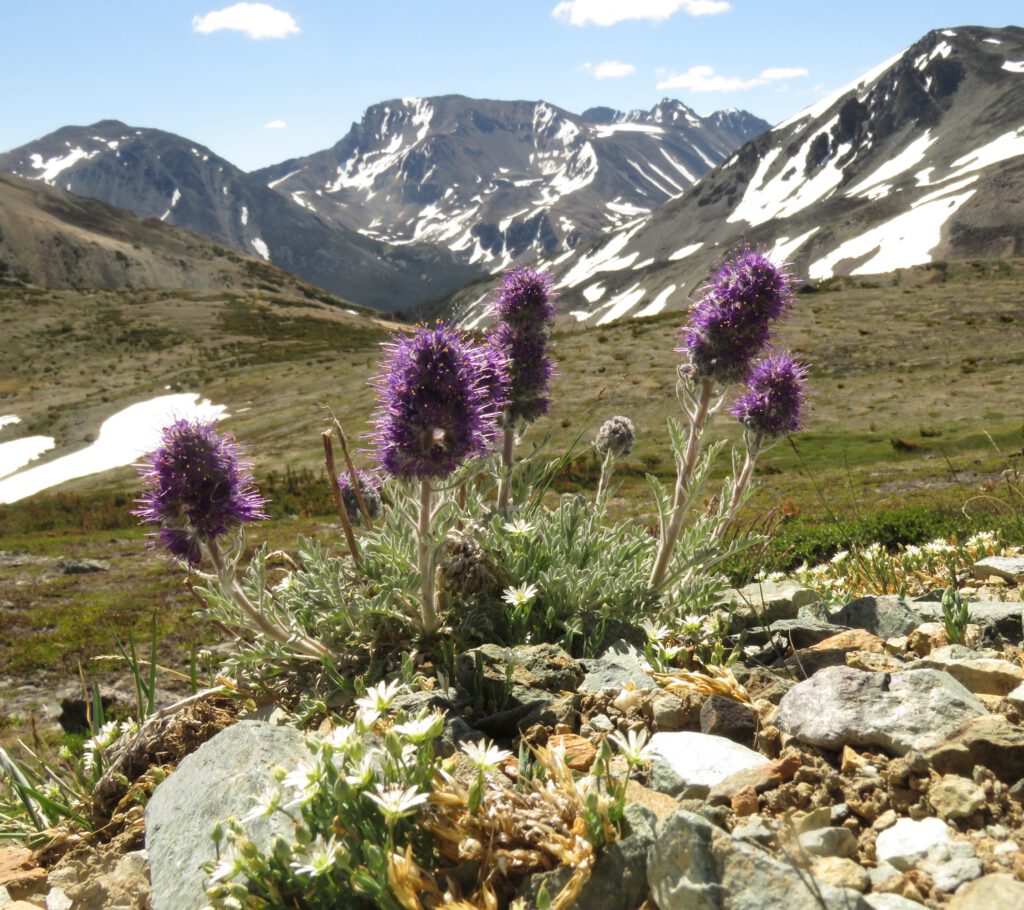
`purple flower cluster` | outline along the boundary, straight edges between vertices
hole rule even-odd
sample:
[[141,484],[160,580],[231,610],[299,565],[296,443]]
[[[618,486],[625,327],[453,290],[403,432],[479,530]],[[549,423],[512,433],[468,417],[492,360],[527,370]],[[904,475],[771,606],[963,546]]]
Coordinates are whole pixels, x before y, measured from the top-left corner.
[[[379,516],[383,507],[381,493],[381,485],[378,477],[373,474],[356,469],[356,482],[371,521]],[[362,512],[351,475],[346,472],[338,476],[338,484],[346,514],[351,522],[356,523],[362,520]]]
[[266,502],[253,485],[250,465],[239,460],[239,449],[233,437],[217,433],[214,422],[189,421],[182,419],[164,429],[160,446],[146,456],[138,468],[146,486],[133,513],[145,522],[161,526],[154,536],[171,555],[197,566],[201,560],[201,543],[209,544],[238,526],[267,517],[263,510]]
[[676,350],[689,356],[691,371],[696,377],[714,379],[724,384],[744,378],[753,361],[769,342],[772,323],[783,315],[792,302],[791,277],[784,267],[777,266],[761,253],[745,249],[723,264],[703,290],[701,298],[691,311],[690,323],[683,331],[683,345]]
[[508,361],[509,387],[505,419],[506,426],[532,422],[547,412],[549,406],[548,387],[554,372],[554,363],[547,353],[550,323],[555,314],[550,277],[545,273],[521,267],[507,272],[494,305],[497,326],[490,341],[506,353]]
[[782,352],[759,361],[753,368],[748,376],[746,390],[738,397],[731,411],[750,433],[772,440],[796,431],[802,426],[802,413],[804,402],[807,371],[805,367],[792,359],[788,352]]
[[452,473],[466,458],[484,453],[497,435],[496,422],[503,406],[500,351],[492,354],[441,323],[433,327],[421,326],[408,335],[398,335],[383,346],[389,354],[375,383],[379,402],[373,441],[378,463],[389,475],[404,479],[444,478]]

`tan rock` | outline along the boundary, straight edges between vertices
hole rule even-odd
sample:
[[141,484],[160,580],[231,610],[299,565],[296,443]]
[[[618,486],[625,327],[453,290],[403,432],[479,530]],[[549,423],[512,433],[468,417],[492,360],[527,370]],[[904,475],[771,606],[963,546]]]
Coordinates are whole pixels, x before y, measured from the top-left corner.
[[867,871],[854,861],[848,858],[832,856],[815,857],[811,867],[812,874],[830,884],[840,887],[850,888],[862,893],[868,892],[871,884],[870,877]]
[[655,814],[658,824],[679,808],[679,803],[675,798],[648,788],[633,780],[629,780],[626,785],[625,800],[627,804],[636,803],[650,810]]
[[970,883],[958,890],[948,905],[948,910],[1020,910],[1024,905],[1024,884],[1007,874],[998,873],[984,876]]
[[791,780],[801,765],[800,757],[790,754],[768,763],[747,768],[731,775],[713,786],[709,792],[707,799],[711,804],[724,804],[730,802],[735,796],[748,787],[759,793],[775,788]]
[[32,851],[22,847],[10,846],[0,848],[0,885],[5,887],[14,900],[45,891],[47,876],[46,870],[35,865]]
[[566,762],[571,769],[584,772],[590,768],[596,757],[596,748],[589,740],[576,734],[558,734],[550,737],[548,741],[548,748],[560,748],[564,751]]
[[756,814],[759,810],[759,805],[757,793],[754,787],[748,785],[737,792],[731,799],[731,808],[737,817],[746,817]]
[[948,673],[969,690],[976,694],[1005,696],[1014,691],[1016,687],[1024,683],[1024,667],[1010,661],[992,657],[954,657],[955,648],[934,650],[915,666],[942,670]]
[[943,624],[936,622],[925,622],[907,636],[907,648],[923,657],[928,655],[933,650],[948,644],[948,639]]

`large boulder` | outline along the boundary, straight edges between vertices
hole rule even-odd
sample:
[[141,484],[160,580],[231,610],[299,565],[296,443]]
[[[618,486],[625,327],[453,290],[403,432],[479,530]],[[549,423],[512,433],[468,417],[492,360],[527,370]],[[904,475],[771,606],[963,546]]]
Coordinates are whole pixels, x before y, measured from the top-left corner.
[[[293,728],[256,721],[244,721],[223,730],[183,760],[175,771],[157,787],[146,808],[146,843],[151,869],[153,910],[199,910],[209,904],[203,887],[207,877],[201,866],[217,857],[211,834],[216,823],[231,816],[241,818],[249,813],[272,780],[272,770],[276,765],[290,770],[311,758],[304,735]],[[275,835],[290,837],[293,826],[287,816],[280,813],[246,822],[247,835],[261,850],[268,850]]]
[[793,580],[755,582],[739,589],[726,590],[715,608],[727,614],[730,631],[769,626],[776,621],[796,619],[801,608],[817,604],[821,599],[819,593]]
[[900,756],[913,749],[921,751],[931,749],[947,742],[963,730],[972,719],[987,715],[986,709],[976,697],[948,674],[937,670],[910,670],[895,674],[862,671],[846,667],[828,667],[790,689],[781,699],[773,724],[803,742],[836,751],[845,746],[877,746]]
[[659,826],[658,839],[648,853],[647,873],[653,899],[659,910],[819,910],[823,907],[841,907],[845,910],[871,910],[861,894],[850,889],[836,887],[815,878],[792,863],[780,861],[755,844],[734,838],[698,815],[680,809]]
[[828,616],[828,622],[866,630],[883,639],[905,635],[917,627],[924,621],[920,613],[909,607],[902,598],[894,595],[862,597],[849,602],[844,607]]

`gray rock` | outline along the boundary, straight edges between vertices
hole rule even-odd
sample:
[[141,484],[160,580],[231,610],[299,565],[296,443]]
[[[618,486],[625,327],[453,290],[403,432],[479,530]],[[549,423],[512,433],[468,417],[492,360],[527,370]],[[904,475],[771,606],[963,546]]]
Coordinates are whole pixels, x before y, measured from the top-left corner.
[[[624,809],[624,837],[611,845],[599,855],[590,874],[573,903],[574,910],[635,910],[644,900],[648,892],[647,873],[647,854],[655,839],[655,816],[652,811],[633,803]],[[528,906],[537,906],[537,899],[542,887],[550,898],[555,898],[571,877],[574,870],[563,866],[549,872],[536,874],[527,880],[519,895],[525,898]]]
[[857,850],[857,840],[851,831],[842,827],[825,827],[807,831],[799,835],[798,842],[801,848],[811,855],[822,857],[828,856],[848,858],[854,856]]
[[6,887],[0,884],[0,910],[8,906],[13,901]]
[[776,829],[763,817],[754,815],[740,821],[733,830],[733,836],[737,839],[750,841],[765,846],[771,845],[776,840]]
[[855,599],[836,612],[829,615],[828,619],[830,623],[864,629],[884,639],[904,635],[916,628],[923,622],[922,616],[896,595],[884,595],[875,597],[868,596]]
[[[990,641],[1005,640],[1018,645],[1024,637],[1022,621],[1024,614],[1024,604],[1017,602],[978,601],[969,603],[970,620],[981,627],[983,640]],[[933,603],[915,602],[915,608],[925,620],[941,622],[943,618],[941,604]]]
[[918,868],[931,877],[934,890],[944,893],[951,893],[967,882],[979,878],[983,871],[981,863],[977,858],[973,845],[966,841],[952,841],[935,846],[926,857],[918,863]]
[[952,900],[947,906],[948,910],[1020,910],[1024,905],[1024,884],[1008,874],[999,873],[987,875],[967,885],[955,894]]
[[600,657],[583,662],[587,671],[579,688],[584,691],[598,692],[604,689],[622,689],[629,683],[640,689],[655,689],[657,686],[652,676],[645,670],[643,653],[634,646],[621,640],[613,643]]
[[[470,692],[474,692],[483,685],[503,693],[510,685],[549,692],[575,691],[583,676],[583,669],[580,663],[557,645],[547,643],[509,648],[486,644],[457,655],[455,662],[455,676],[459,685]],[[482,672],[483,679],[477,679]]]
[[[441,734],[434,744],[436,752],[442,757],[447,757],[458,751],[462,743],[476,741],[494,733],[482,732],[473,728],[464,720],[459,711],[459,703],[448,699],[436,692],[422,691],[401,692],[392,702],[392,710],[403,713],[409,717],[415,717],[423,711],[439,711],[445,716],[445,723]],[[525,713],[529,708],[520,706],[520,710]],[[513,734],[515,730],[514,720],[510,728]]]
[[[251,721],[228,727],[184,759],[170,776],[157,787],[146,808],[146,839],[151,869],[153,910],[198,910],[208,903],[204,889],[205,875],[201,865],[216,858],[211,833],[216,822],[231,816],[244,817],[272,780],[271,769],[274,765],[292,769],[311,758],[304,736],[293,728]],[[258,819],[246,825],[247,835],[262,849],[268,849],[274,835],[290,836],[292,824],[282,813],[267,819]]]
[[918,820],[907,818],[900,818],[896,824],[880,833],[876,841],[876,856],[879,862],[885,862],[902,871],[910,870],[920,861],[926,857],[934,847],[948,843],[952,832],[946,824],[937,818],[926,818]]
[[996,576],[1012,583],[1016,583],[1024,579],[1024,556],[988,556],[975,563],[973,567],[973,572],[976,579],[985,581],[992,576]]
[[778,860],[754,844],[731,837],[699,816],[681,810],[668,817],[660,828],[658,839],[648,854],[648,877],[654,902],[662,910],[820,910],[824,907],[852,910],[869,910],[869,906],[856,891],[836,887],[816,879],[792,864]]
[[845,667],[828,667],[793,687],[781,700],[774,719],[775,725],[805,743],[834,750],[841,749],[844,745],[879,746],[900,756],[912,749],[925,750],[941,745],[954,737],[975,718],[987,715],[987,711],[977,698],[948,674],[935,670],[910,670],[897,674],[865,672]]
[[700,702],[696,699],[689,699],[685,701],[677,695],[660,689],[653,696],[651,700],[652,717],[656,731],[674,732],[689,729],[694,729],[700,726],[700,709],[696,707]]
[[819,593],[793,580],[776,582],[768,581],[754,583],[739,589],[726,590],[715,608],[728,615],[730,631],[767,626],[779,620],[796,619],[801,608],[812,606],[820,601]]
[[798,650],[812,646],[840,632],[844,631],[849,627],[828,622],[815,617],[798,618],[781,620],[772,623],[768,630],[774,635],[781,635],[787,644],[791,645],[793,649]]
[[701,733],[724,737],[745,746],[753,746],[757,725],[757,715],[751,707],[736,700],[712,693],[705,701],[700,712]]
[[1024,711],[1024,682],[1006,695],[1006,702],[1019,711]]
[[87,574],[108,571],[110,567],[110,563],[104,560],[79,558],[61,558],[55,563],[54,568],[59,574],[69,575],[80,574]]
[[658,732],[651,738],[650,747],[655,754],[651,772],[651,789],[686,798],[705,798],[713,786],[733,774],[769,762],[767,758],[752,750],[723,737],[691,732]]
[[986,806],[986,799],[984,791],[972,781],[957,775],[946,775],[931,787],[928,794],[930,804],[942,818],[952,820],[969,818]]

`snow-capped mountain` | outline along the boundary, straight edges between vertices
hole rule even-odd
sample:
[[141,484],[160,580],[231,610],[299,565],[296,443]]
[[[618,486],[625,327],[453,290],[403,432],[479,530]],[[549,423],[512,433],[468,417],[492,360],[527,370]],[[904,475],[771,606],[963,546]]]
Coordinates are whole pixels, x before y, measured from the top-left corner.
[[[717,259],[741,243],[755,244],[792,261],[796,274],[816,282],[836,275],[881,273],[936,260],[1024,254],[1024,29],[962,27],[935,31],[847,86],[751,141],[685,193],[650,214],[637,217],[598,242],[552,259],[563,308],[584,322],[599,323],[687,307],[687,299]],[[463,295],[460,315],[466,324],[478,321],[482,310],[476,296]]]
[[353,301],[383,309],[403,308],[452,291],[478,275],[479,270],[457,264],[448,252],[418,245],[396,249],[337,224],[331,224],[266,186],[265,182],[244,172],[200,144],[162,130],[133,128],[113,119],[85,127],[69,126],[0,156],[0,170],[122,207],[144,218],[153,218],[200,233],[246,254],[259,257]]
[[462,261],[494,272],[513,263],[557,255],[655,209],[683,192],[748,139],[766,129],[768,124],[746,112],[724,111],[702,118],[680,102],[666,99],[649,111],[620,112],[598,107],[576,115],[544,102],[508,102],[444,96],[395,100],[373,105],[335,147],[255,172],[268,186],[325,219],[395,246],[425,241],[451,251]]

